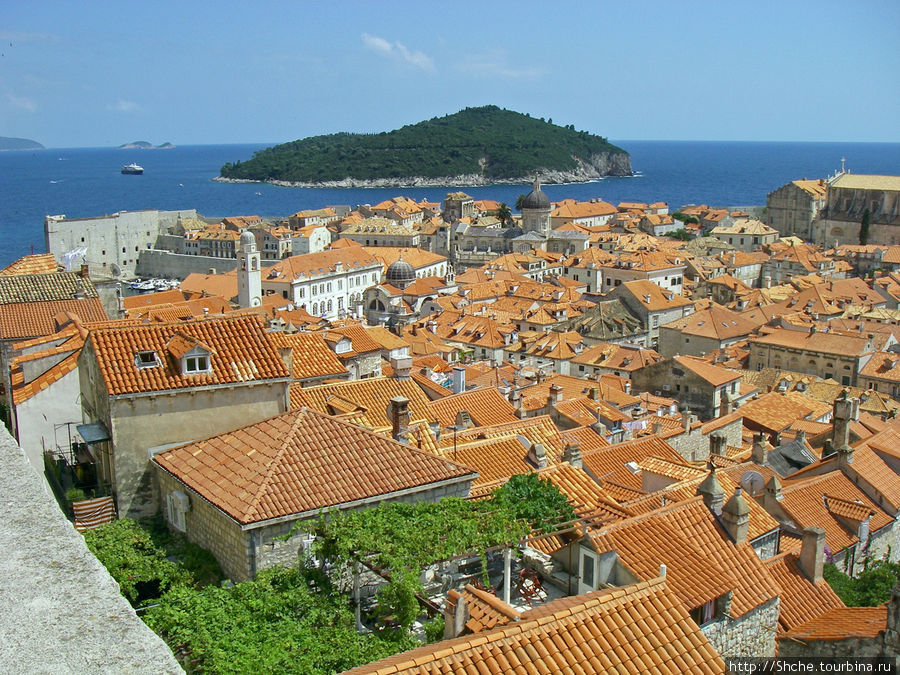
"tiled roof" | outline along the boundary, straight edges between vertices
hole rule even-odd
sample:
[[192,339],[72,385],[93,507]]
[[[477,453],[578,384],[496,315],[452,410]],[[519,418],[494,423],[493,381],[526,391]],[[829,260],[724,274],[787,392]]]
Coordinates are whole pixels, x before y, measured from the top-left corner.
[[293,378],[298,380],[311,379],[333,376],[343,376],[347,372],[345,366],[330,348],[320,332],[312,332],[308,333],[300,332],[289,334],[281,332],[271,332],[269,337],[277,348],[291,348],[293,357]]
[[182,281],[180,288],[182,292],[192,295],[203,295],[223,297],[227,300],[233,300],[238,295],[236,270],[221,274],[211,274],[191,273]]
[[656,435],[612,445],[592,452],[584,452],[582,460],[586,470],[604,485],[609,481],[640,492],[642,483],[640,475],[630,470],[625,464],[632,462],[636,463],[648,457],[653,456],[677,464],[687,465],[683,458],[669,445]]
[[78,316],[86,322],[104,321],[108,318],[101,302],[97,297],[80,299],[53,300],[0,304],[0,339],[22,339],[50,335],[56,331],[55,316],[64,313],[70,313]]
[[687,673],[724,673],[725,664],[661,578],[648,582],[561,599],[523,613],[519,621],[488,631],[431,644],[348,671],[348,675],[421,675],[425,673],[512,675],[522,673],[560,673],[653,672],[662,675]]
[[[78,358],[85,340],[85,333],[75,328],[71,328],[52,336],[57,345],[41,350],[36,350],[13,359],[10,363],[11,394],[15,405],[19,405],[73,371],[77,368]],[[25,380],[24,364],[41,359],[47,359],[48,366],[39,374],[29,373],[30,380]]]
[[419,451],[364,429],[305,408],[300,408],[230,432],[166,451],[155,456],[153,461],[239,523],[245,525],[283,516],[310,512],[450,480],[454,481],[474,477],[472,471],[426,452]]
[[[439,451],[440,456],[472,468],[480,474],[473,484],[473,489],[488,485],[494,486],[506,481],[513,475],[529,473],[539,468],[527,459],[531,443],[524,443],[513,434],[460,444],[458,440],[456,445],[442,446]],[[558,460],[558,455],[549,448],[545,448],[547,463],[554,466]],[[452,432],[446,432],[442,440],[447,436],[452,436]]]
[[853,521],[862,522],[864,521],[875,513],[874,509],[869,508],[863,504],[826,494],[823,499],[826,509],[833,514]]
[[650,312],[670,310],[688,306],[692,304],[690,300],[674,292],[665,290],[652,281],[646,280],[625,281],[621,286],[623,290],[619,292],[627,292],[635,298],[642,308]]
[[820,527],[826,531],[826,545],[835,553],[859,541],[854,527],[852,532],[842,521],[843,517],[835,514],[826,507],[826,494],[850,502],[857,502],[874,512],[869,522],[869,531],[873,533],[894,521],[890,516],[867,497],[865,493],[840,471],[832,471],[823,475],[800,481],[785,481],[783,485],[781,506],[790,517],[799,531],[813,525]]
[[587,452],[609,446],[609,442],[607,441],[590,426],[582,426],[570,429],[559,432],[563,444],[576,443],[580,446],[582,452]]
[[534,417],[513,422],[480,427],[476,427],[454,433],[443,433],[440,440],[441,447],[445,449],[453,446],[455,434],[457,444],[492,438],[505,437],[512,435],[520,435],[530,443],[539,443],[543,445],[548,454],[548,460],[553,451],[558,454],[562,452],[563,446],[560,433],[549,414]]
[[750,339],[751,344],[757,344],[802,350],[812,353],[836,354],[850,356],[856,356],[873,351],[866,336],[856,336],[831,332],[818,331],[814,333],[806,331],[781,328],[776,328],[768,334]]
[[56,272],[47,274],[29,274],[6,276],[0,276],[0,304],[21,303],[29,303],[51,301],[70,300],[81,294],[86,298],[98,298],[97,292],[90,278],[84,277],[79,273],[71,272]]
[[783,553],[763,561],[781,591],[780,598],[779,629],[788,631],[821,615],[831,609],[844,607],[844,604],[827,582],[823,579],[814,583],[805,576],[798,566],[799,555],[791,553]]
[[717,304],[713,303],[708,309],[699,310],[688,316],[677,319],[662,326],[692,336],[715,338],[719,340],[730,339],[748,335],[756,329],[756,325],[741,315]]
[[400,380],[382,377],[326,384],[303,388],[295,385],[290,388],[291,409],[308,407],[325,414],[338,415],[353,411],[361,412],[358,422],[372,429],[390,428],[392,424],[389,414],[390,399],[399,396],[409,399],[410,417],[412,421],[423,420],[436,421],[428,405],[429,401],[417,384],[411,380]]
[[461,410],[467,411],[476,426],[487,426],[517,421],[514,408],[504,396],[495,387],[485,387],[449,396],[430,402],[429,406],[434,414],[438,419],[442,427],[455,426],[457,413]]
[[778,392],[771,392],[761,396],[757,399],[746,402],[740,406],[739,410],[745,420],[753,426],[774,431],[782,431],[798,420],[807,418],[814,410],[813,400],[807,405],[788,397]]
[[448,594],[445,610],[453,611],[461,597],[465,602],[469,617],[465,624],[466,628],[473,633],[477,633],[498,626],[506,625],[511,621],[519,619],[521,613],[489,592],[467,584],[461,592],[451,588]]
[[700,358],[689,356],[674,356],[673,361],[692,372],[698,377],[715,387],[721,386],[735,380],[740,379],[742,373],[711,364]]
[[[289,374],[275,347],[257,319],[252,317],[237,317],[169,324],[156,324],[102,328],[92,331],[89,339],[109,396],[115,395],[189,388],[207,385],[236,383],[286,378]],[[170,356],[167,345],[179,333],[206,345],[214,352],[210,359],[210,372],[183,375],[180,362]],[[156,366],[138,367],[137,359],[140,352],[155,354]]]
[[877,637],[887,629],[888,609],[885,605],[877,607],[841,607],[832,609],[809,621],[790,630],[784,637],[804,641],[838,641],[856,638],[873,639]]
[[25,256],[15,261],[0,271],[0,276],[47,274],[56,273],[60,267],[52,253],[44,253]]

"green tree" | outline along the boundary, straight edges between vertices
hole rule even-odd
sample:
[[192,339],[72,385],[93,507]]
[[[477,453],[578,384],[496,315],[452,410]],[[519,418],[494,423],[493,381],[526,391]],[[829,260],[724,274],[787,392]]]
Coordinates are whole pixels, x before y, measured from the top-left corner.
[[576,515],[573,508],[566,498],[552,482],[541,478],[535,473],[513,475],[508,482],[493,492],[491,501],[493,505],[508,510],[517,519],[526,521],[533,529],[544,531],[552,531],[559,523],[576,519]]
[[868,244],[870,224],[870,212],[867,207],[862,215],[859,233],[859,244],[864,245]]
[[864,569],[854,578],[841,571],[834,563],[826,563],[824,567],[824,578],[847,606],[854,607],[872,607],[880,605],[890,599],[891,591],[900,581],[900,563],[893,563],[885,559],[872,561],[867,559],[864,563]]
[[497,211],[497,217],[505,228],[514,225],[514,219],[511,211],[507,203],[501,202]]
[[521,212],[526,196],[525,194],[521,194],[517,197],[515,205],[516,210]]

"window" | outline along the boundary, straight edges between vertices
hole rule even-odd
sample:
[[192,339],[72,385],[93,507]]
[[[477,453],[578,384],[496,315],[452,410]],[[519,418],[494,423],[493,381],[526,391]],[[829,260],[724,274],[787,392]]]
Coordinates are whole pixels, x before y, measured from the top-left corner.
[[159,362],[155,351],[141,351],[136,354],[135,359],[136,366],[140,369],[147,368],[152,368],[158,366]]
[[186,532],[186,520],[185,515],[190,506],[188,496],[180,490],[176,490],[167,495],[167,513],[170,524],[176,529],[182,532]]
[[202,373],[209,372],[209,355],[194,355],[185,357],[184,366],[184,374]]
[[592,588],[594,587],[594,558],[585,552],[582,559],[582,582],[583,584]]

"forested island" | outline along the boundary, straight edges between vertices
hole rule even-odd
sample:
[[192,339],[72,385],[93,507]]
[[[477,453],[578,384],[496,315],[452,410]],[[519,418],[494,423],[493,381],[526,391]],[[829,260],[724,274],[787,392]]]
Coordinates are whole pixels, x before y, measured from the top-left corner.
[[338,133],[311,137],[278,145],[256,152],[250,160],[224,164],[220,171],[220,180],[247,180],[316,187],[348,187],[454,185],[472,185],[527,182],[536,177],[544,183],[580,182],[610,175],[631,175],[630,157],[626,151],[608,142],[606,138],[575,129],[573,125],[562,126],[494,106],[465,109],[457,113],[405,126],[394,131],[371,134]]
[[168,142],[155,146],[146,141],[135,141],[118,146],[118,149],[172,149],[175,147],[172,143]]
[[0,136],[0,151],[22,150],[41,149],[45,149],[45,146],[35,141],[29,139],[6,137]]

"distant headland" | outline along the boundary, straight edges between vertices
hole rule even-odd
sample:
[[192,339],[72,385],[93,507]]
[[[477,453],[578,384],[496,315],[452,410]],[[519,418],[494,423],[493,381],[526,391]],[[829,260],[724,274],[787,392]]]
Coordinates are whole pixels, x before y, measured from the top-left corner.
[[41,149],[45,149],[45,146],[33,140],[20,138],[4,137],[0,136],[0,151],[26,150]]
[[250,160],[224,164],[216,180],[266,182],[297,187],[416,187],[452,185],[465,186],[527,183],[537,177],[542,183],[584,182],[610,175],[632,176],[629,154],[603,137],[574,129],[574,125],[559,126],[548,120],[492,106],[465,109],[457,113],[405,126],[394,131],[371,134],[340,133],[311,137],[278,145],[256,152]]
[[146,141],[133,141],[135,142],[128,143],[118,146],[118,149],[172,149],[176,147],[172,143],[166,142],[160,145],[155,146]]

